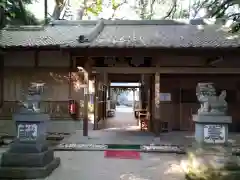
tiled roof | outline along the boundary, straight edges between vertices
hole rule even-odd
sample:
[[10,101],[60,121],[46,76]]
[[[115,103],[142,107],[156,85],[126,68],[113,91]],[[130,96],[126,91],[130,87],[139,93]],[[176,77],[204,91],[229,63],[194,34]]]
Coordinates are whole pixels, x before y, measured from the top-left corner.
[[[215,48],[220,47],[239,47],[240,43],[240,39],[237,34],[233,34],[229,33],[229,28],[225,28],[221,25],[192,25],[170,21],[101,21],[101,23],[94,21],[63,22],[62,22],[59,21],[52,26],[48,26],[41,30],[32,30],[28,29],[16,30],[2,30],[0,40],[0,46],[5,47],[12,47],[16,46],[29,47],[52,46],[67,47],[158,47],[169,48],[174,47],[178,48],[185,47],[211,47]],[[81,42],[77,41],[80,35],[87,37],[88,41]]]
[[30,27],[29,29],[25,28],[9,30],[1,30],[0,46],[5,47],[30,47],[51,46],[68,46],[81,45],[83,46],[88,43],[79,43],[77,40],[80,35],[85,35],[89,33],[94,27],[94,25],[90,25],[86,26],[48,26],[44,28],[41,28],[33,30]]
[[110,26],[105,26],[102,32],[93,42],[90,46],[95,47],[105,47],[103,46],[110,47],[162,47],[166,48],[171,47],[231,47],[239,47],[240,43],[240,38],[237,36],[229,33],[229,28],[224,28],[219,25],[206,25],[202,26],[194,25],[147,25],[143,26],[139,25],[108,25]]

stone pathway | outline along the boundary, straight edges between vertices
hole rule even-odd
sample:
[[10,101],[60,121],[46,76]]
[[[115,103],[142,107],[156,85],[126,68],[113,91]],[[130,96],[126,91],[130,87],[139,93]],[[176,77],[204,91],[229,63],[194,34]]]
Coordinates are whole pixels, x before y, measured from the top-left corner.
[[[141,132],[137,125],[137,121],[135,118],[131,108],[127,107],[128,108],[123,108],[117,109],[115,117],[109,118],[106,121],[105,125],[105,129],[97,130],[93,131],[90,127],[89,130],[89,137],[82,137],[82,130],[77,130],[70,138],[64,139],[63,143],[98,144],[137,144],[141,145],[146,144],[152,144],[173,145],[188,146],[192,144],[194,140],[194,132],[178,131],[168,132],[160,134],[160,137],[155,137],[154,133],[146,132]],[[229,133],[229,141],[233,144],[240,145],[240,133]]]
[[149,144],[153,143],[154,139],[156,141],[153,134],[149,132],[144,132],[140,131],[139,126],[137,126],[137,121],[134,117],[134,116],[133,112],[118,112],[117,110],[115,117],[107,119],[105,125],[105,129],[99,130],[93,130],[89,129],[89,136],[87,137],[83,137],[82,134],[82,130],[77,130],[72,136],[67,139],[66,139],[62,142],[66,143],[77,143],[98,144]]
[[155,137],[154,133],[140,131],[139,127],[132,111],[131,108],[122,108],[119,110],[117,109],[115,117],[107,119],[105,125],[105,129],[92,131],[94,130],[89,129],[89,137],[82,137],[82,130],[77,130],[70,138],[64,139],[63,143],[75,143],[98,144],[137,144],[141,145],[150,144],[166,144],[170,145],[171,144],[178,145],[184,142],[184,145],[191,144],[193,138],[192,133],[187,133],[188,138],[186,138],[186,132],[178,132],[162,133],[159,137]]
[[107,121],[105,129],[108,130],[127,130],[139,130],[139,126],[137,125],[137,121],[134,116],[134,114],[132,108],[133,107],[118,107],[117,105],[116,112],[116,113],[114,117],[110,118],[107,119]]

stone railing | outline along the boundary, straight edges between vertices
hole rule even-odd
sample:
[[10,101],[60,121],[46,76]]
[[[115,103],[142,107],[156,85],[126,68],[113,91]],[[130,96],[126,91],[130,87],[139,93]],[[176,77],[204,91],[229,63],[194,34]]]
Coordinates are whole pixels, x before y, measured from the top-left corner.
[[[42,101],[41,100],[40,105],[41,112],[46,113],[50,115],[51,119],[57,119],[62,120],[67,119],[71,119],[68,112],[68,101]],[[12,118],[12,114],[18,110],[19,106],[17,101],[4,101],[2,108],[0,108],[0,119],[10,119]]]

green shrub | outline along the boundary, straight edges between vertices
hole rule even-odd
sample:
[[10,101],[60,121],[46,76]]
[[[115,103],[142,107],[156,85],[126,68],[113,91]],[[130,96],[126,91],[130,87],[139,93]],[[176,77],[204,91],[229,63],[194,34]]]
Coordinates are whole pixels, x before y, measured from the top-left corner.
[[[228,171],[223,164],[222,168],[218,168],[214,167],[211,163],[205,162],[203,162],[203,157],[202,159],[200,155],[199,158],[193,153],[189,153],[188,158],[184,165],[185,167],[183,168],[186,175],[186,179],[189,180],[232,180],[237,178],[236,177],[235,175],[233,179],[232,172],[236,173],[235,172],[237,171]],[[236,179],[239,179],[240,179],[240,177]]]

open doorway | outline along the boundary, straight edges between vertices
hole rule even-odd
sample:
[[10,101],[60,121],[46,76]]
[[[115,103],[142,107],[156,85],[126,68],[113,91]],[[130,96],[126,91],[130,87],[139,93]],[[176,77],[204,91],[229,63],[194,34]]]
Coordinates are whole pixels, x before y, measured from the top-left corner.
[[[139,87],[140,89],[140,83],[131,83],[127,82],[129,83],[111,83],[109,93],[108,95],[110,104],[115,104],[114,115],[108,117],[108,123],[107,128],[109,129],[130,130],[137,129],[139,128],[137,120],[135,117],[135,109],[138,108],[140,100],[139,96],[140,92]],[[114,107],[113,105],[109,106]]]

